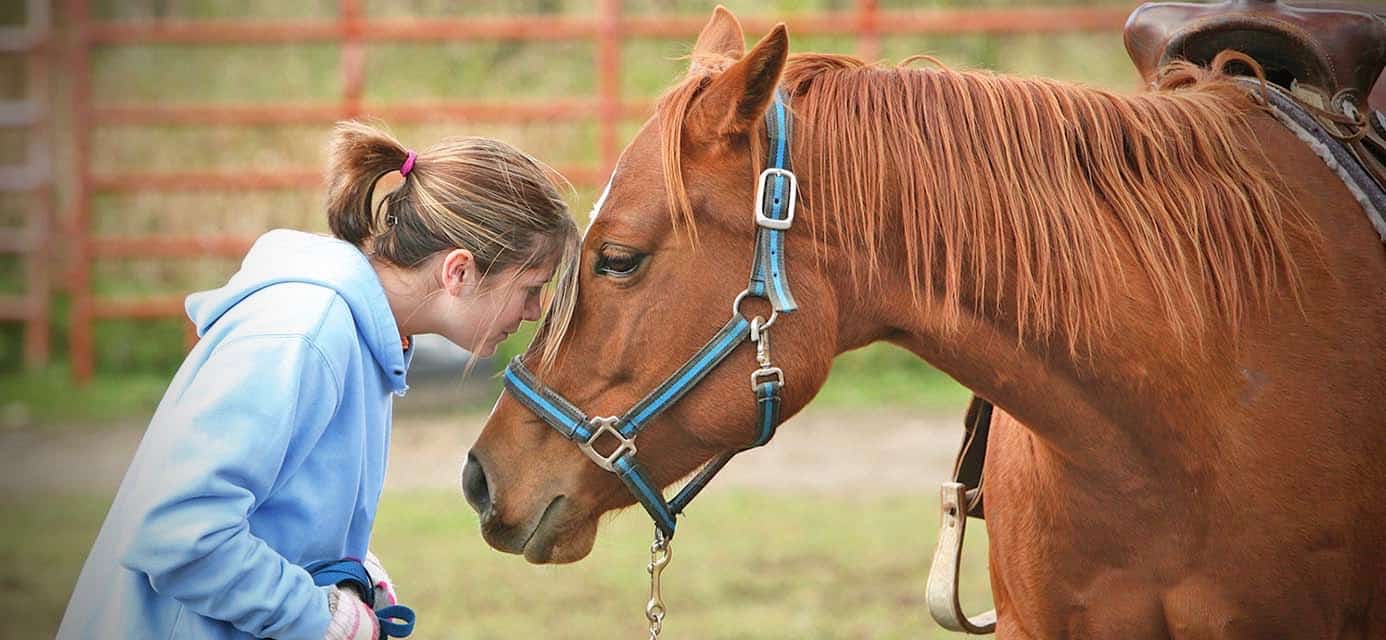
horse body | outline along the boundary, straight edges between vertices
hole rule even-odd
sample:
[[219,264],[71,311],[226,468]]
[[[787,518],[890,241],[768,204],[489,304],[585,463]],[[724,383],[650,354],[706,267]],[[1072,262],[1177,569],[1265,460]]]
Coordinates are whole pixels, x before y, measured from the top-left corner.
[[[1281,299],[1270,315],[1251,315],[1240,329],[1240,343],[1211,345],[1205,359],[1154,372],[1150,356],[1167,352],[1170,336],[1148,326],[1126,328],[1114,351],[1102,354],[1077,384],[1056,388],[1048,384],[1062,355],[1033,353],[1043,375],[1005,379],[988,372],[958,378],[1024,420],[999,413],[994,419],[985,478],[998,637],[1351,638],[1380,636],[1386,629],[1386,546],[1385,469],[1373,461],[1386,449],[1386,422],[1379,410],[1385,377],[1386,259],[1361,210],[1349,205],[1341,183],[1312,153],[1268,117],[1257,123],[1261,145],[1280,150],[1276,165],[1303,203],[1337,203],[1308,211],[1330,241],[1317,261],[1304,264],[1303,313],[1293,300]],[[1007,372],[1008,362],[1001,360],[970,365]],[[1095,415],[1065,406],[1106,406]],[[1315,255],[1315,247],[1303,246],[1301,255]]]
[[[1272,171],[1285,177],[1290,197],[1304,204],[1323,237],[1294,240],[1302,284],[1297,301],[1291,291],[1278,291],[1262,312],[1245,314],[1236,329],[1207,336],[1195,355],[1180,349],[1180,338],[1162,322],[1149,283],[1142,280],[1129,246],[1120,257],[1128,264],[1127,294],[1110,335],[1076,359],[1061,340],[1023,342],[1013,313],[1014,300],[962,300],[969,313],[956,327],[945,327],[910,303],[914,286],[898,271],[869,299],[878,304],[840,317],[839,334],[882,335],[919,355],[1007,411],[994,418],[985,477],[993,588],[1000,638],[1114,637],[1157,638],[1369,637],[1386,632],[1386,506],[1386,469],[1375,462],[1386,449],[1386,419],[1379,410],[1386,386],[1386,251],[1338,178],[1306,146],[1267,115],[1256,115],[1248,146],[1275,150]],[[901,247],[887,247],[886,264],[903,259]],[[854,283],[842,280],[834,288],[853,292]],[[845,247],[837,259],[849,260],[854,251]]]
[[[1386,467],[1386,420],[1378,411],[1386,393],[1386,250],[1344,185],[1312,152],[1216,73],[1201,74],[1187,93],[1126,100],[1032,81],[901,69],[873,69],[829,55],[789,61],[782,26],[746,53],[736,19],[720,8],[694,47],[694,68],[627,148],[584,242],[580,296],[547,383],[592,415],[613,415],[637,400],[716,330],[752,256],[751,177],[759,171],[758,126],[775,86],[786,87],[802,127],[792,153],[802,189],[800,218],[788,240],[789,272],[801,308],[775,325],[775,360],[785,370],[784,416],[800,410],[823,384],[834,355],[882,339],[909,349],[997,405],[985,480],[998,637],[1364,637],[1386,633]],[[570,562],[588,554],[602,513],[634,502],[624,488],[511,398],[503,395],[471,454],[466,488],[490,544],[537,562]],[[638,459],[662,487],[753,438],[754,402],[740,402],[754,355],[742,349],[642,433]]]

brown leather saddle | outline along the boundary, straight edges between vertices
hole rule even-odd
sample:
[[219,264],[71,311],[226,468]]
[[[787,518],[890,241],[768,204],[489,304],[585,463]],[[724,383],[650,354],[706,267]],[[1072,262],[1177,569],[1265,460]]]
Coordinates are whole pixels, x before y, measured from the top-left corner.
[[1368,108],[1368,97],[1386,62],[1386,6],[1367,7],[1338,3],[1321,3],[1292,6],[1273,0],[1228,0],[1214,4],[1148,3],[1137,8],[1128,19],[1124,35],[1126,47],[1140,74],[1152,82],[1162,66],[1179,58],[1206,65],[1220,52],[1229,48],[1246,54],[1260,63],[1269,80],[1288,88],[1292,82],[1313,86],[1341,100],[1351,100],[1362,112]]
[[1386,63],[1386,4],[1364,5],[1341,2],[1302,2],[1293,6],[1274,0],[1228,0],[1214,4],[1148,3],[1135,10],[1128,19],[1124,34],[1126,49],[1143,77],[1152,82],[1164,65],[1179,58],[1205,65],[1225,49],[1240,51],[1258,62],[1269,81],[1284,88],[1319,121],[1330,135],[1345,144],[1379,186],[1386,190],[1386,114],[1373,108],[1386,110],[1386,81],[1381,81]]
[[[1124,34],[1126,49],[1146,82],[1154,82],[1163,66],[1179,58],[1206,65],[1227,48],[1245,53],[1260,64],[1267,80],[1283,88],[1302,105],[1306,105],[1328,132],[1346,147],[1381,188],[1386,189],[1386,53],[1386,4],[1371,7],[1338,2],[1321,2],[1292,6],[1273,0],[1228,0],[1214,4],[1148,3],[1137,8],[1128,19]],[[968,516],[984,518],[982,475],[993,408],[990,402],[975,395],[965,416],[963,444],[954,464],[953,481],[961,484]]]

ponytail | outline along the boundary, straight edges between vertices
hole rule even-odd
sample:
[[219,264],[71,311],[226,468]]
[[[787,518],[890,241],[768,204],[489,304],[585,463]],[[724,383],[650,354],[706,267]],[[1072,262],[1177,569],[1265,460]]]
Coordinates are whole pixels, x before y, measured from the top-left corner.
[[374,236],[381,225],[372,206],[375,185],[384,174],[400,170],[408,158],[410,153],[394,138],[381,130],[361,122],[347,121],[337,123],[330,143],[327,198],[326,204],[329,227],[336,237],[362,248]]

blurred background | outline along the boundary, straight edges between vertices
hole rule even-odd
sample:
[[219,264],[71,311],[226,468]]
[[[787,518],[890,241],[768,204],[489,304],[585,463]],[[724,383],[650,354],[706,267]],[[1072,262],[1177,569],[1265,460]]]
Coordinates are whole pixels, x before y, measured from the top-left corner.
[[[511,142],[558,168],[575,184],[569,198],[581,225],[620,150],[649,113],[654,99],[683,73],[692,41],[717,2],[697,0],[70,0],[0,1],[0,449],[8,460],[0,482],[0,637],[50,636],[146,421],[194,336],[181,308],[184,295],[223,284],[254,237],[275,226],[325,231],[321,189],[327,135],[334,120],[358,116],[380,118],[407,146],[424,147],[448,135],[487,135]],[[949,638],[926,614],[924,584],[937,525],[937,483],[947,478],[968,392],[908,354],[880,344],[842,356],[819,399],[782,429],[774,445],[739,458],[691,509],[665,576],[666,638]],[[455,485],[461,462],[500,389],[494,369],[529,340],[521,334],[464,378],[466,354],[424,342],[407,397],[398,400],[391,469],[374,545],[420,616],[417,638],[625,637],[643,631],[649,522],[638,509],[611,517],[591,558],[571,567],[534,567],[488,549]],[[1088,1],[722,0],[741,20],[752,43],[777,21],[788,23],[793,51],[838,52],[894,63],[914,53],[932,54],[950,66],[1054,77],[1125,92],[1139,84],[1121,45],[1120,28],[1136,2]],[[990,607],[983,528],[977,522],[963,581],[970,610]]]

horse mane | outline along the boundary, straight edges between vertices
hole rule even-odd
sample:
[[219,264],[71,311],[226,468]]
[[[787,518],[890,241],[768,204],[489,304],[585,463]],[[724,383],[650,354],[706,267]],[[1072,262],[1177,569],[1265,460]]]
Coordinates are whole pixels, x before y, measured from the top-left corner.
[[[843,55],[803,54],[791,57],[781,81],[797,118],[792,161],[801,176],[801,215],[808,217],[816,252],[831,235],[863,258],[848,262],[854,280],[870,289],[903,256],[915,305],[942,312],[945,327],[958,327],[966,286],[977,303],[997,305],[1007,294],[1015,301],[1014,314],[1022,335],[1065,336],[1075,353],[1079,342],[1107,332],[1126,291],[1121,255],[1132,253],[1176,336],[1199,339],[1209,322],[1221,320],[1234,330],[1249,304],[1264,303],[1279,286],[1298,293],[1297,269],[1289,250],[1291,233],[1312,228],[1255,142],[1248,115],[1262,108],[1249,92],[1221,70],[1231,60],[1259,68],[1243,55],[1225,51],[1208,69],[1178,61],[1166,68],[1153,91],[1127,96],[1048,79],[1013,77],[982,71],[873,66]],[[664,96],[659,107],[666,186],[676,226],[691,227],[693,218],[679,165],[683,117],[712,72],[691,76]],[[884,253],[902,237],[904,256]],[[760,170],[764,154],[757,148],[753,154]]]

